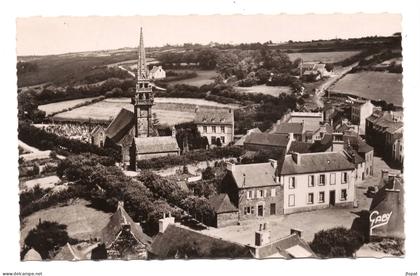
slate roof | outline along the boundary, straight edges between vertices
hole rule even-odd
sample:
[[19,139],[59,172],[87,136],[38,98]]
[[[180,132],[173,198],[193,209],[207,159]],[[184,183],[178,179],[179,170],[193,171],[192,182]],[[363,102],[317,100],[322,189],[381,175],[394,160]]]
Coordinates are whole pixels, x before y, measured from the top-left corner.
[[246,139],[251,133],[262,133],[260,129],[258,128],[254,128],[249,130],[248,129],[247,134],[246,134],[239,139],[239,140],[235,142],[235,146],[243,146]]
[[[151,246],[150,253],[152,254],[152,258],[162,259],[175,258],[175,255],[184,253],[185,248],[187,247],[195,249],[194,256],[186,256],[189,258],[252,258],[250,249],[243,245],[199,233],[182,226],[179,226],[175,224],[170,224],[163,233],[158,233],[155,238]],[[185,254],[179,257],[184,258]]]
[[176,138],[171,136],[161,136],[159,137],[142,137],[134,138],[134,142],[136,146],[137,154],[145,154],[158,153],[175,152],[179,152],[179,147]]
[[372,114],[366,119],[371,122],[375,125],[381,127],[385,129],[391,128],[391,130],[395,130],[400,128],[403,127],[403,122],[399,121],[394,121],[394,117],[400,117],[396,114],[392,114],[389,112],[385,112],[376,110]]
[[287,145],[289,141],[289,137],[288,135],[284,135],[267,133],[252,133],[244,140],[244,145],[247,144],[266,145],[270,146],[283,147],[287,147]]
[[274,126],[274,128],[272,132],[270,133],[281,134],[286,134],[290,133],[297,134],[302,134],[303,132],[303,123],[281,123],[279,124]]
[[42,259],[41,255],[34,249],[32,247],[25,255],[23,259],[23,261],[41,261]]
[[67,244],[62,247],[61,247],[59,251],[54,258],[54,260],[65,260],[69,261],[84,260],[88,259],[86,255],[81,251],[74,247],[68,243],[65,243]]
[[131,111],[124,108],[122,108],[118,114],[109,125],[106,129],[105,132],[106,136],[114,142],[116,143],[120,142],[122,138],[126,135],[135,124],[135,120],[134,113]]
[[233,178],[238,188],[262,187],[267,186],[277,186],[281,184],[275,182],[276,167],[269,162],[267,163],[261,163],[247,164],[235,165],[231,172]]
[[115,213],[111,217],[109,222],[102,230],[102,241],[105,245],[107,247],[111,246],[118,236],[122,229],[124,225],[130,225],[130,230],[134,238],[141,243],[146,245],[146,247],[150,246],[152,239],[147,235],[143,231],[141,227],[138,223],[135,223],[125,210],[121,204],[119,204]]
[[310,258],[317,257],[308,244],[296,234],[291,235],[287,236],[278,240],[262,246],[258,248],[259,254],[259,258],[263,258],[278,257],[278,255],[288,259],[293,258]]
[[198,110],[195,115],[194,122],[197,124],[205,124],[220,125],[233,124],[233,110],[229,109],[221,108],[219,109],[210,109]]
[[311,143],[296,141],[292,141],[291,145],[289,149],[289,152],[306,153],[308,153],[312,152],[311,149],[311,147],[314,145]]
[[104,128],[100,125],[99,125],[95,126],[95,127],[91,132],[90,134],[93,135],[97,133],[99,131],[104,131]]
[[347,170],[353,170],[354,166],[343,154],[335,152],[320,152],[314,153],[300,154],[301,160],[301,164],[297,165],[295,161],[292,159],[292,155],[286,155],[284,161],[280,170],[280,175],[286,175],[303,174],[308,173],[336,171]]
[[212,208],[215,210],[216,214],[233,212],[237,212],[238,210],[232,203],[230,200],[228,195],[224,193],[209,197],[209,202]]

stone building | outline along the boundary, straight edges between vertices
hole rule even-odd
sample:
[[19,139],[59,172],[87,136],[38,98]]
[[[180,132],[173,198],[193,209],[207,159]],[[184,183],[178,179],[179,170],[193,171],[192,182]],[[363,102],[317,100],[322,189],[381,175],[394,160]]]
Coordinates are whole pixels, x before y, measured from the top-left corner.
[[354,124],[359,126],[359,132],[360,136],[365,134],[365,130],[366,118],[370,116],[373,112],[375,110],[375,106],[370,102],[372,101],[365,101],[357,100],[359,101],[354,101],[351,107],[351,122]]
[[163,70],[162,66],[153,66],[153,67],[150,71],[150,76],[152,80],[158,80],[166,78],[166,74],[165,70]]
[[154,103],[153,83],[146,62],[146,56],[143,39],[142,31],[140,32],[139,55],[137,69],[137,75],[136,92],[131,101],[133,107],[133,111],[122,108],[110,124],[105,131],[106,137],[106,144],[118,145],[121,149],[124,163],[130,162],[130,169],[136,170],[136,160],[158,157],[169,155],[179,155],[180,151],[176,140],[175,135],[162,137],[157,137],[159,132],[153,127],[152,116],[152,107]]
[[102,125],[97,125],[90,133],[90,140],[91,144],[95,145],[99,147],[104,147],[106,138],[106,133],[104,127],[100,126]]
[[289,149],[293,140],[293,134],[288,134],[284,135],[267,133],[261,133],[255,132],[250,134],[245,138],[244,145],[244,149],[248,151],[266,151],[277,152],[283,154],[285,154]]
[[127,213],[124,209],[122,202],[119,202],[116,212],[111,217],[109,222],[101,232],[101,241],[106,251],[106,255],[108,259],[147,259],[147,253],[151,244],[152,239],[144,233],[139,223],[135,223],[131,217]]
[[200,135],[207,138],[209,145],[216,145],[220,142],[221,146],[225,146],[229,144],[234,141],[234,111],[231,109],[202,109],[204,108],[198,109],[197,107],[195,114],[194,123],[196,124],[198,131]]
[[209,198],[209,202],[215,213],[214,224],[215,227],[222,227],[232,225],[236,225],[238,222],[238,208],[234,206],[230,200],[228,194],[223,193]]

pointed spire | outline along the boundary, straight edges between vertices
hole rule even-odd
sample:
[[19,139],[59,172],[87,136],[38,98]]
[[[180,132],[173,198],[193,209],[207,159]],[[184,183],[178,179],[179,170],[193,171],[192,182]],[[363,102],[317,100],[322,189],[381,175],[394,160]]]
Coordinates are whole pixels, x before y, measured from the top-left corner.
[[138,48],[139,53],[138,62],[138,76],[137,74],[138,81],[141,80],[147,79],[148,77],[148,70],[146,62],[146,56],[143,39],[143,35],[142,28],[140,28],[140,32],[139,49]]

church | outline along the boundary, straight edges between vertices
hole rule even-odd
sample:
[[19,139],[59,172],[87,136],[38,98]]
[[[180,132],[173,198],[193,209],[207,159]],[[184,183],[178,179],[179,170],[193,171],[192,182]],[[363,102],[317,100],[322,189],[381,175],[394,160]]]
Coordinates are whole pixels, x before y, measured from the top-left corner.
[[176,135],[174,127],[171,136],[159,136],[157,130],[153,128],[152,119],[152,107],[154,104],[154,96],[153,89],[154,85],[151,80],[149,71],[146,62],[146,54],[144,46],[142,28],[140,34],[139,50],[137,73],[136,94],[131,100],[133,107],[133,111],[123,108],[120,111],[105,130],[106,142],[105,144],[110,143],[119,146],[122,152],[123,164],[129,162],[131,170],[136,170],[136,162],[139,160],[172,155],[180,155],[180,150],[175,135]]

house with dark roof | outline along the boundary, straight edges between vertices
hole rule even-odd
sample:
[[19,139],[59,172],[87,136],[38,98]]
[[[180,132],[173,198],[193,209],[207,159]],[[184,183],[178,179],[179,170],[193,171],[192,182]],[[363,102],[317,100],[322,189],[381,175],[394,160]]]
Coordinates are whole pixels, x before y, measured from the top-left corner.
[[281,258],[287,259],[302,258],[313,258],[317,257],[308,244],[308,243],[301,238],[302,232],[296,229],[291,229],[290,235],[281,238],[277,240],[272,240],[270,231],[268,223],[261,223],[259,227],[255,233],[255,241],[254,245],[249,245],[254,258],[260,259]]
[[154,239],[149,250],[149,255],[150,259],[189,259],[242,258],[251,258],[253,257],[250,250],[247,246],[211,236],[198,232],[174,222],[174,218],[170,217],[165,217],[159,221],[160,225],[159,232]]
[[354,172],[355,166],[342,153],[332,152],[323,152],[321,153],[309,153],[305,154],[295,153],[286,156],[282,164],[278,166],[277,174],[279,175],[281,187],[283,188],[283,210],[284,214],[288,214],[303,211],[307,211],[324,208],[331,206],[352,206],[355,199],[355,185]]
[[243,220],[273,216],[283,214],[283,189],[280,183],[279,178],[276,174],[277,165],[277,161],[273,160],[267,163],[245,164],[236,165],[232,163],[228,163],[227,168],[228,172],[222,182],[222,192],[228,194],[231,202],[238,208],[238,220]]
[[284,135],[268,133],[260,133],[254,132],[247,136],[244,142],[244,149],[250,151],[273,151],[281,153],[286,153],[290,147],[293,140],[292,136],[288,134]]
[[157,136],[155,137],[140,137],[134,138],[130,150],[131,157],[130,160],[141,160],[148,159],[165,156],[174,155],[180,155],[180,149],[177,142],[175,136]]
[[238,209],[230,200],[229,196],[224,193],[209,197],[209,202],[215,213],[214,224],[215,227],[222,227],[232,225],[236,225],[238,222]]
[[262,133],[260,129],[258,128],[252,128],[254,129],[247,130],[247,133],[241,137],[236,141],[234,145],[237,146],[244,146],[244,143],[248,136],[252,134],[250,133]]
[[106,253],[108,259],[147,259],[147,253],[152,241],[150,237],[144,233],[139,223],[135,223],[125,210],[122,202],[119,202],[116,212],[112,215],[108,224],[102,229],[101,236],[101,242],[104,246]]
[[206,137],[208,141],[209,145],[216,145],[220,142],[221,146],[225,146],[229,144],[234,141],[234,112],[232,109],[220,108],[216,109],[200,108],[196,108],[195,116],[194,121],[201,136]]
[[303,140],[303,132],[304,134],[303,127],[303,122],[301,123],[281,123],[274,126],[272,131],[269,132],[272,134],[278,134],[286,136],[290,134],[292,134],[294,140],[301,141]]

